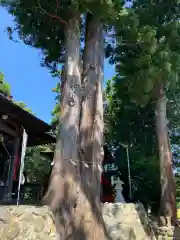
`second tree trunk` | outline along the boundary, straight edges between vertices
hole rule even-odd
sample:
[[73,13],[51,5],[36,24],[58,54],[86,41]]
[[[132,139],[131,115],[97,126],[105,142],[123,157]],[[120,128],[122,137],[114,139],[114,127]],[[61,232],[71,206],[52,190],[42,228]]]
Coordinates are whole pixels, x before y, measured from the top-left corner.
[[[176,195],[175,184],[173,175],[172,162],[172,157],[169,140],[168,133],[167,123],[166,108],[166,100],[162,84],[161,83],[158,87],[156,104],[155,108],[156,122],[157,137],[159,149],[160,162],[160,166],[161,188],[160,212],[161,222],[162,220],[164,221],[160,223],[162,224],[167,224],[168,218],[173,220],[172,221],[174,225],[176,218]],[[163,216],[164,220],[162,218]]]

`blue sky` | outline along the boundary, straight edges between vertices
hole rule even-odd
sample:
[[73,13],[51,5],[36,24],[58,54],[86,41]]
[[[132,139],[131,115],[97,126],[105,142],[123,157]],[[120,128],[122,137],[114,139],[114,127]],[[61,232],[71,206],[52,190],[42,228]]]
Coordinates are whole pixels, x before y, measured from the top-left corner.
[[[16,43],[10,40],[9,39],[5,30],[6,26],[13,26],[13,20],[12,16],[7,13],[4,9],[0,9],[0,14],[1,18],[0,25],[0,44],[1,48],[0,63],[0,70],[4,73],[6,81],[11,85],[12,96],[18,101],[24,101],[27,105],[36,115],[36,116],[49,123],[51,118],[51,111],[54,106],[55,102],[54,98],[55,94],[50,91],[56,86],[58,79],[52,78],[50,74],[47,69],[40,66],[41,57],[42,57],[41,53],[36,49],[29,47],[22,43]],[[105,81],[113,77],[114,75],[114,68],[105,61]]]

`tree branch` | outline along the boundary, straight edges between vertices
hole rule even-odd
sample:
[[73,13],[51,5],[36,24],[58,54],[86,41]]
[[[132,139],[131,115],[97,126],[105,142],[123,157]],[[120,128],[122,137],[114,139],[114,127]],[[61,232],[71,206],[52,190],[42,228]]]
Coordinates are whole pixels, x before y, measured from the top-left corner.
[[[40,0],[38,0],[38,4],[41,11],[50,17],[55,19],[59,21],[59,22],[63,24],[67,24],[67,22],[59,17],[59,16],[52,14],[48,13],[44,8],[43,9],[40,3]],[[59,0],[56,0],[56,15],[58,10],[58,9],[60,5],[60,4]]]

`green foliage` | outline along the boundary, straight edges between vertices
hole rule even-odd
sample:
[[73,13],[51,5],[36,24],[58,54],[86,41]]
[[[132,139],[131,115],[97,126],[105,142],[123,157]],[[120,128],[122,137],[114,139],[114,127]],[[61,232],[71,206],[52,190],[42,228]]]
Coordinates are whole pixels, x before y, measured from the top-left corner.
[[[126,14],[122,14],[118,20],[115,27],[116,35],[116,45],[108,43],[106,55],[110,58],[110,62],[116,64],[116,76],[113,80],[108,82],[106,90],[107,105],[105,109],[106,137],[107,144],[113,149],[118,149],[115,153],[116,160],[120,167],[122,175],[121,178],[125,182],[124,189],[126,197],[128,196],[128,181],[127,162],[125,150],[119,146],[121,142],[129,145],[130,157],[131,174],[133,186],[133,200],[140,200],[146,207],[150,207],[157,213],[160,198],[159,161],[158,161],[154,113],[154,105],[153,100],[157,97],[155,89],[158,83],[162,81],[169,101],[167,106],[171,140],[173,153],[176,157],[174,159],[174,167],[176,168],[179,164],[179,146],[177,140],[179,137],[179,112],[176,104],[179,104],[179,58],[180,30],[178,1],[169,1],[165,4],[160,1],[157,2],[151,1],[138,0],[133,2],[132,8],[126,9]],[[176,181],[179,181],[177,174]]]
[[132,201],[141,201],[146,208],[151,207],[153,211],[157,212],[159,205],[160,184],[159,179],[159,163],[157,155],[156,138],[153,105],[149,104],[145,107],[141,108],[131,101],[129,94],[127,90],[127,86],[123,83],[123,79],[120,85],[118,76],[112,80],[107,82],[106,93],[107,104],[105,110],[105,122],[106,130],[105,134],[106,142],[111,149],[115,151],[115,157],[116,163],[119,167],[121,174],[121,178],[124,183],[124,193],[126,199],[129,199],[129,186],[127,162],[126,150],[121,145],[121,143],[128,144],[129,148],[130,162],[132,185]]
[[23,109],[32,114],[35,115],[30,108],[28,108],[26,104],[22,101],[17,101],[19,102],[15,101],[14,102],[14,103]]
[[41,49],[43,53],[42,65],[45,65],[51,69],[51,70],[56,71],[56,68],[59,63],[63,62],[63,54],[64,50],[63,46],[64,42],[64,29],[65,25],[60,23],[58,20],[51,17],[47,15],[44,11],[48,11],[49,13],[53,13],[60,16],[65,19],[66,14],[60,7],[56,14],[56,6],[55,1],[51,4],[47,1],[42,1],[34,0],[30,2],[28,1],[19,1],[12,3],[8,2],[4,4],[8,10],[15,18],[16,26],[16,30],[10,27],[7,29],[9,33],[11,38],[14,31],[15,31],[19,34],[19,38],[26,44],[30,45],[38,49]]
[[[162,81],[166,90],[168,97],[171,101],[168,106],[169,117],[171,125],[171,136],[173,144],[177,144],[179,126],[178,121],[179,112],[174,104],[179,104],[178,92],[174,95],[172,89],[177,89],[177,83],[179,80],[179,73],[180,25],[179,20],[180,14],[178,1],[150,1],[138,0],[134,1],[131,8],[122,7],[123,1],[90,0],[88,1],[61,1],[59,6],[55,2],[32,0],[34,1],[21,0],[14,3],[4,4],[8,10],[15,18],[16,28],[20,38],[26,44],[42,50],[43,56],[42,64],[50,68],[54,74],[60,66],[58,65],[64,62],[64,54],[65,50],[64,41],[65,40],[64,31],[66,23],[73,13],[77,12],[85,14],[90,13],[103,21],[108,32],[112,33],[112,39],[116,33],[116,44],[114,44],[114,39],[106,41],[107,49],[107,55],[116,66],[116,76],[113,80],[108,82],[105,94],[105,98],[107,102],[105,109],[105,132],[106,141],[109,146],[115,153],[116,161],[120,167],[122,175],[122,179],[125,183],[125,192],[128,193],[128,180],[126,156],[124,151],[120,146],[120,142],[130,145],[130,158],[131,172],[133,187],[133,200],[140,200],[147,207],[151,207],[155,212],[158,209],[160,188],[159,183],[159,162],[157,156],[157,150],[154,115],[154,106],[151,100],[155,97],[155,88],[158,82]],[[39,148],[29,149],[26,158],[26,163],[29,167],[32,181],[42,181],[42,175],[50,170],[49,160],[45,159],[41,163]],[[56,105],[52,112],[52,123],[57,126],[60,109],[60,85],[58,85],[55,91],[57,95],[56,100]],[[13,29],[8,28],[9,35],[12,37]],[[178,157],[176,157],[176,164],[178,164]],[[176,179],[178,183],[178,175]],[[178,150],[175,151],[178,155]]]
[[177,205],[178,209],[180,206],[180,186],[179,188],[180,184],[180,178],[179,171],[175,174],[176,186],[176,190],[177,198],[176,196]]
[[0,93],[2,93],[6,96],[10,96],[11,92],[10,86],[4,79],[4,75],[1,71],[0,73]]
[[[129,94],[127,85],[123,84],[125,80],[121,80],[121,84],[120,84],[118,75],[107,83],[105,95],[107,102],[105,109],[105,116],[104,114],[106,131],[105,134],[106,142],[111,149],[115,152],[115,156],[116,162],[119,167],[121,174],[121,178],[124,183],[124,194],[127,200],[129,197],[129,189],[127,159],[125,149],[121,147],[121,143],[129,145],[130,164],[132,184],[132,193],[133,201],[141,201],[147,209],[150,206],[154,213],[158,212],[160,196],[160,175],[159,171],[160,167],[156,139],[154,112],[154,104],[148,104],[141,108],[131,101],[131,97]],[[179,148],[180,140],[179,130],[180,126],[179,112],[180,94],[179,87],[177,86],[175,91],[170,88],[167,92],[168,102],[168,118],[170,130],[171,143],[173,154],[173,165],[175,171],[179,170],[180,164],[180,152]],[[180,201],[180,194],[179,185],[180,177],[179,172],[175,175],[177,186],[177,202]]]
[[50,156],[49,157],[44,154],[41,153],[50,149],[52,152],[51,146],[47,146],[49,145],[45,146],[33,147],[27,149],[25,160],[25,168],[27,172],[28,177],[30,181],[31,182],[38,183],[42,183],[45,175],[50,174],[51,170],[51,164],[52,160]]
[[179,38],[180,30],[180,24],[177,20],[179,17],[179,11],[177,7],[177,1],[173,1],[174,6],[169,1],[169,7],[166,15],[163,11],[164,7],[164,3],[159,2],[155,4],[153,2],[139,1],[135,1],[133,7],[127,10],[129,12],[127,15],[123,15],[117,22],[116,26],[117,42],[116,47],[112,50],[112,46],[108,46],[107,52],[108,56],[111,56],[111,61],[116,64],[116,70],[119,76],[119,81],[124,80],[124,84],[127,85],[127,89],[131,96],[131,99],[137,103],[143,105],[147,104],[151,99],[155,97],[155,88],[158,82],[163,81],[164,85],[169,87],[175,79],[171,76],[179,74],[179,52],[180,42]]
[[[24,43],[34,47],[41,50],[43,54],[42,65],[48,67],[54,74],[58,69],[60,64],[64,62],[64,50],[65,48],[64,43],[65,39],[64,32],[68,19],[78,12],[83,14],[90,13],[94,16],[96,16],[104,21],[104,23],[113,22],[118,18],[118,15],[121,8],[121,1],[114,0],[112,1],[101,0],[79,1],[65,1],[54,0],[50,3],[49,1],[35,0],[30,1],[26,0],[22,0],[13,2],[7,0],[3,0],[1,4],[3,6],[7,9],[9,13],[13,15],[16,26],[13,28],[7,25],[7,31],[11,39],[13,39],[13,32],[18,33],[19,37]],[[84,17],[81,25],[83,26],[84,21]],[[82,40],[85,38],[82,36]]]
[[56,103],[54,109],[52,111],[52,116],[51,123],[54,128],[57,128],[58,124],[59,125],[60,109],[60,84],[59,82],[54,90],[53,88],[53,92],[56,93],[56,98],[55,96]]

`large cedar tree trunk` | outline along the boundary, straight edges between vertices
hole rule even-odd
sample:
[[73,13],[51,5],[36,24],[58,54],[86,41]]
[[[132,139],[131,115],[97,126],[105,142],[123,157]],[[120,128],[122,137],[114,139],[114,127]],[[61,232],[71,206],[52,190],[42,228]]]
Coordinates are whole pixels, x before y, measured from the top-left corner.
[[167,122],[166,109],[166,99],[162,84],[159,84],[158,88],[157,89],[157,98],[155,107],[156,123],[157,137],[159,150],[160,162],[160,168],[161,190],[160,211],[159,213],[161,222],[159,223],[165,225],[166,225],[170,223],[169,219],[173,221],[172,222],[174,225],[176,222],[176,192],[175,183],[173,175],[172,162],[172,154],[171,152],[169,139],[168,132]]
[[78,220],[76,216],[76,208],[79,188],[78,186],[80,182],[79,165],[78,157],[79,137],[80,102],[80,97],[81,77],[79,65],[80,59],[80,17],[78,13],[72,17],[67,23],[65,31],[65,65],[61,101],[60,126],[60,131],[57,135],[57,140],[55,154],[54,165],[52,171],[48,190],[44,200],[50,207],[54,213],[57,232],[57,240],[78,239],[78,233],[80,231],[78,224]]
[[82,220],[81,223],[82,230],[86,233],[86,237],[81,236],[79,239],[84,240],[101,240],[108,239],[105,228],[100,209],[100,185],[101,165],[103,158],[103,99],[102,95],[103,73],[104,61],[103,30],[103,26],[98,19],[89,15],[88,14],[86,22],[86,36],[84,53],[83,64],[83,74],[82,79],[83,93],[81,113],[80,132],[80,153],[81,191],[79,198],[78,213]]

